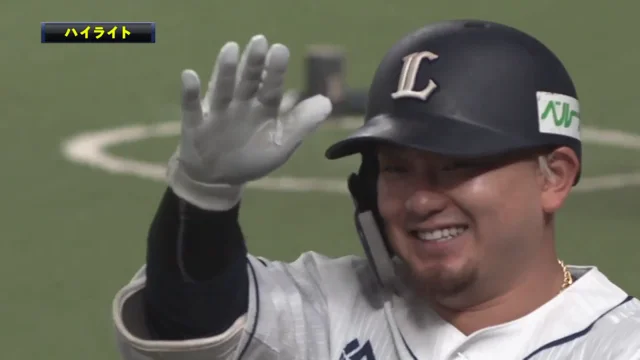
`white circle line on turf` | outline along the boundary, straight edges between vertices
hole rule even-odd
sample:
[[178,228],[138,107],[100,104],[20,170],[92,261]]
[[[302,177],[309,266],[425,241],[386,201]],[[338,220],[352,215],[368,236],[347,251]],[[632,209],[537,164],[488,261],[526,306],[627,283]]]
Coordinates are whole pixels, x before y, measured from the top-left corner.
[[[137,125],[80,133],[63,142],[62,151],[65,158],[72,162],[101,169],[112,174],[132,175],[137,177],[159,181],[165,180],[165,165],[125,158],[109,153],[110,148],[121,144],[142,141],[146,139],[179,135],[180,127],[179,122],[166,122],[150,125]],[[348,193],[345,179],[294,177],[268,177],[248,184],[250,188],[274,191],[295,192],[318,191],[328,193]],[[582,129],[582,140],[586,142],[632,150],[640,150],[640,135],[616,130],[588,127]],[[640,185],[640,171],[627,173],[622,173],[588,177],[583,177],[574,192],[589,192],[616,189]],[[324,128],[354,129],[363,121],[359,118],[346,118],[327,123]]]

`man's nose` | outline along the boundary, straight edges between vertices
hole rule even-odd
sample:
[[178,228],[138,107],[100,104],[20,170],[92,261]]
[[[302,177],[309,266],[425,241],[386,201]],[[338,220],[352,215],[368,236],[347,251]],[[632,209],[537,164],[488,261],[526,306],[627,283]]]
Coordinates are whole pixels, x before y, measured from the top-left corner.
[[423,217],[427,217],[443,211],[446,207],[449,201],[447,196],[435,190],[423,188],[415,191],[407,200],[405,204],[407,210],[415,215]]

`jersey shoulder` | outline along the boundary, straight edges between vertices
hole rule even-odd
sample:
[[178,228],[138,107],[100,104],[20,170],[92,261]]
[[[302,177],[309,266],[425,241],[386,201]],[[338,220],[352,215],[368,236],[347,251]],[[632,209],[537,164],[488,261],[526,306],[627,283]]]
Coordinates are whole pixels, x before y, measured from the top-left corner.
[[618,338],[635,338],[639,340],[636,342],[640,347],[640,300],[636,298],[629,298],[626,302],[609,312],[595,325],[593,331],[610,334]]
[[309,251],[301,254],[298,258],[291,262],[277,261],[258,256],[254,257],[265,267],[271,269],[275,269],[289,272],[294,275],[302,275],[312,278],[319,283],[328,283],[337,284],[358,281],[368,282],[374,278],[366,258],[354,255],[350,255],[333,258],[314,251]]
[[584,343],[588,345],[592,354],[605,354],[612,359],[640,359],[640,300],[632,298],[608,313],[602,318],[597,321],[591,328],[585,329],[588,340]]
[[377,293],[378,288],[375,276],[366,258],[355,255],[350,255],[333,258],[314,251],[303,252],[296,260],[291,262],[273,261],[260,257],[255,257],[267,268],[287,272],[292,279],[297,279],[298,285],[303,288],[311,286],[321,289],[327,299],[332,299],[357,296],[357,294],[370,294]]

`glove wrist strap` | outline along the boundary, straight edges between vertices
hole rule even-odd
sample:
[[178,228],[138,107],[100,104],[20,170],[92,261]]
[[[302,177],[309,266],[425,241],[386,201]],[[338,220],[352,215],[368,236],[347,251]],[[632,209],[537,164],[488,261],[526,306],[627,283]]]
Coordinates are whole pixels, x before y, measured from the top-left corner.
[[188,176],[180,166],[176,158],[172,157],[169,162],[167,173],[167,180],[169,185],[177,196],[187,202],[201,209],[212,211],[225,211],[231,209],[239,203],[243,192],[244,185],[210,184],[199,182],[192,179]]

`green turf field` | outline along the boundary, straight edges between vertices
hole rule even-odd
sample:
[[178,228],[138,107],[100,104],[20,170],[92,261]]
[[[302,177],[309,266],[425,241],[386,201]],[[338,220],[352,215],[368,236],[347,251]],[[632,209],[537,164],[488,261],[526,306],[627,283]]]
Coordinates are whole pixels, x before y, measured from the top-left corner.
[[[111,129],[136,124],[149,125],[178,119],[180,70],[191,66],[207,79],[219,46],[231,39],[244,43],[255,33],[265,33],[271,41],[286,43],[294,54],[289,81],[291,87],[302,86],[302,57],[308,44],[331,43],[345,46],[349,55],[348,80],[351,86],[365,87],[382,54],[399,36],[428,22],[450,18],[483,18],[515,25],[538,36],[559,54],[575,77],[581,99],[584,125],[621,131],[629,137],[611,136],[603,140],[603,132],[590,133],[585,150],[585,178],[640,171],[639,149],[640,111],[636,98],[640,79],[636,18],[640,5],[629,1],[618,7],[601,2],[578,0],[553,1],[467,0],[450,1],[328,0],[217,1],[117,0],[106,2],[67,0],[48,2],[25,0],[0,4],[0,47],[3,121],[0,130],[1,191],[3,223],[0,229],[0,332],[2,359],[20,360],[117,359],[109,316],[112,296],[143,262],[146,231],[164,187],[162,182],[131,175],[116,175],[65,160],[60,150],[62,142],[78,133]],[[301,251],[313,249],[333,256],[359,251],[351,221],[351,202],[345,195],[316,192],[298,193],[248,190],[243,206],[242,219],[252,253],[280,259],[294,259]],[[561,214],[558,235],[561,256],[570,263],[598,264],[607,274],[634,295],[640,295],[639,242],[636,229],[639,219],[640,187],[624,186],[614,189],[576,193]],[[39,43],[40,21],[157,21],[157,44],[144,45],[44,45]],[[322,159],[325,147],[346,132],[329,126],[316,133],[277,175],[342,180],[355,167],[355,159],[333,163]],[[162,165],[175,147],[176,137],[158,137],[111,148],[112,154]]]

